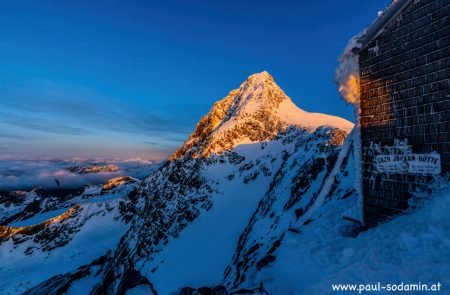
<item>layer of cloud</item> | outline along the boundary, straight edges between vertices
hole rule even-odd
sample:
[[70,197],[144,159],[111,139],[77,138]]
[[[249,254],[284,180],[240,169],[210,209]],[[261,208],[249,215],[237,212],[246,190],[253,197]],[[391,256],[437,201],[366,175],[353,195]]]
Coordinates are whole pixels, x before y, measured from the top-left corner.
[[[56,160],[52,159],[46,160],[6,160],[0,161],[0,191],[21,190],[28,190],[38,187],[42,187],[48,189],[57,189],[56,178],[60,184],[60,188],[79,188],[91,184],[100,184],[114,177],[122,176],[126,175],[141,179],[147,176],[159,166],[151,161],[143,160],[138,158],[122,161],[114,160],[104,161],[82,160],[78,159],[68,160]],[[121,169],[118,171],[87,174],[80,174],[69,172],[66,168],[77,166],[81,166],[86,167],[94,164],[99,165],[106,165],[111,164],[116,165]]]

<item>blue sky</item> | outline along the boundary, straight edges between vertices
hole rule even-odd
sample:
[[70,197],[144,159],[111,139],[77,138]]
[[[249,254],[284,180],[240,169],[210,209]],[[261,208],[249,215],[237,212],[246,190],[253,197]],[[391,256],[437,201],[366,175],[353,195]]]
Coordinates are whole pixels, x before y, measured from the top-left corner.
[[297,105],[305,110],[332,114],[353,120],[352,109],[339,99],[333,76],[338,57],[349,39],[367,25],[389,4],[389,0],[362,0],[268,1],[256,0],[236,1],[170,1],[130,1],[107,0],[91,1],[12,1],[0,0],[0,157],[59,157],[85,157],[121,158],[138,157],[162,159],[182,143],[193,130],[197,121],[211,106],[253,73],[267,70]]

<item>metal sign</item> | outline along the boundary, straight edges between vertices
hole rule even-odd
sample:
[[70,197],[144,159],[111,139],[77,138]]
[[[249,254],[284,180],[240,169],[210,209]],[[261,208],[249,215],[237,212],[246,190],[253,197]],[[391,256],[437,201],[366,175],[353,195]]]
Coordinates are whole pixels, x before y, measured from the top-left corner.
[[411,174],[415,174],[436,175],[441,174],[441,159],[439,153],[423,154],[415,154],[412,153],[408,154],[396,154],[380,155],[376,156],[375,161],[376,169],[381,173],[388,173]]

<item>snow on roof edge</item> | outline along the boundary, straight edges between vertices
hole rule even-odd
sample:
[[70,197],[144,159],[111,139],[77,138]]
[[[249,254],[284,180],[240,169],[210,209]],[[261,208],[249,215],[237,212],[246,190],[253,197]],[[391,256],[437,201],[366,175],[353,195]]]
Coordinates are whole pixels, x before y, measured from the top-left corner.
[[387,24],[400,14],[413,0],[394,0],[388,7],[379,17],[374,20],[372,24],[367,27],[364,31],[366,31],[358,39],[359,43],[363,45],[358,48],[354,48],[357,52],[363,48],[379,34]]
[[386,10],[375,19],[372,24],[365,28],[359,33],[352,38],[351,38],[339,59],[339,63],[335,73],[335,81],[339,87],[339,91],[342,97],[346,102],[358,106],[360,98],[359,56],[360,51],[367,46],[369,42],[373,40],[383,29],[388,24],[404,10],[413,0],[393,0]]

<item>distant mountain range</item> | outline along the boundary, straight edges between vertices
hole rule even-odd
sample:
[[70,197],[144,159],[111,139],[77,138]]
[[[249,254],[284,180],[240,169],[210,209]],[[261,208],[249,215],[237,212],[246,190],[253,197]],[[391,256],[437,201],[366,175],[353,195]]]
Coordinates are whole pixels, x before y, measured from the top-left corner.
[[101,184],[111,178],[122,176],[131,176],[136,178],[143,179],[149,175],[158,167],[160,163],[138,158],[124,160],[114,159],[105,160],[71,159],[66,160],[58,159],[28,159],[18,159],[0,160],[0,194],[20,190],[31,190],[34,188],[40,187],[48,191],[51,190],[54,194],[56,190],[68,190],[81,189],[86,185],[96,184]]

